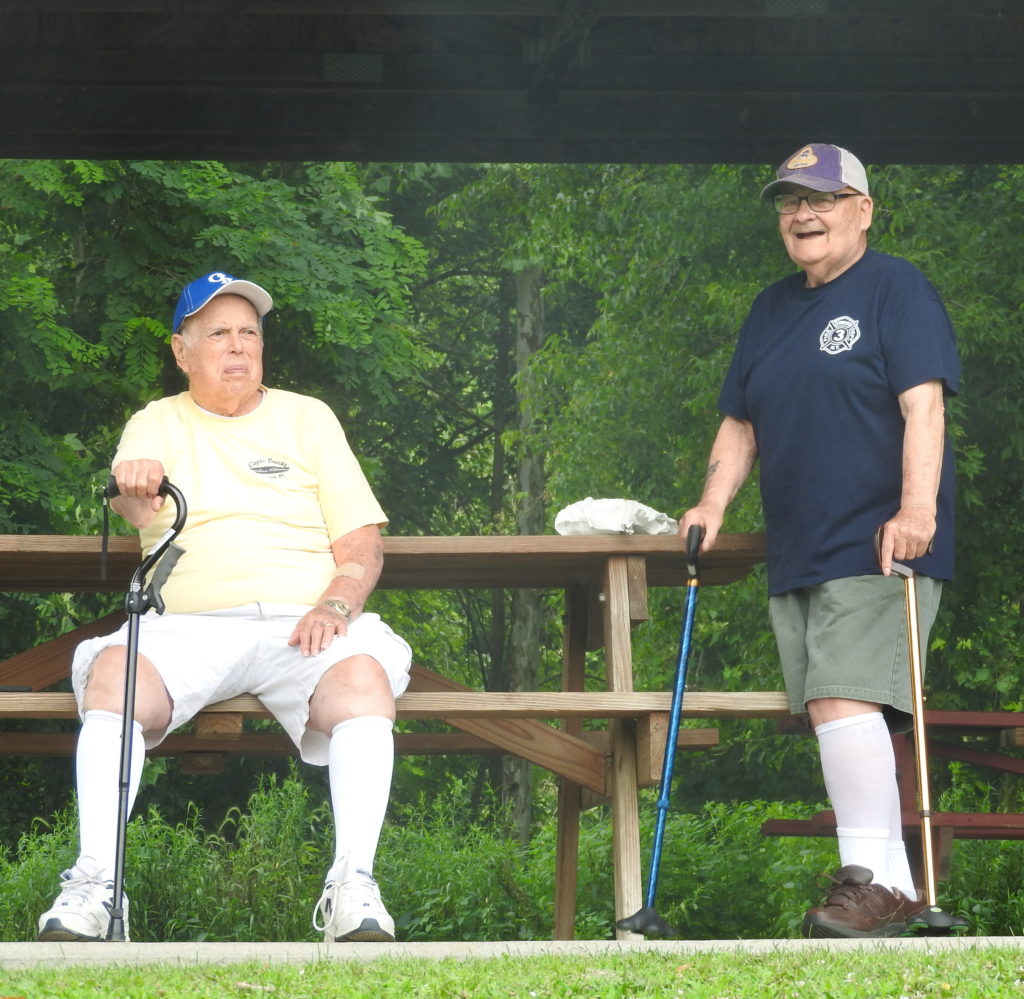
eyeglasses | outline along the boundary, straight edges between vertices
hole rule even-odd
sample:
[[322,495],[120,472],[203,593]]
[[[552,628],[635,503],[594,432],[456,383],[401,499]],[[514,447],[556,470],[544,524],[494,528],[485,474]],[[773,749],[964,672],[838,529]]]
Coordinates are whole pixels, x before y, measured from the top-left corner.
[[808,195],[802,196],[791,193],[775,195],[772,200],[776,212],[784,215],[793,214],[798,211],[801,202],[806,201],[809,208],[816,213],[824,213],[832,211],[835,207],[837,201],[841,199],[860,196],[856,193],[813,192]]

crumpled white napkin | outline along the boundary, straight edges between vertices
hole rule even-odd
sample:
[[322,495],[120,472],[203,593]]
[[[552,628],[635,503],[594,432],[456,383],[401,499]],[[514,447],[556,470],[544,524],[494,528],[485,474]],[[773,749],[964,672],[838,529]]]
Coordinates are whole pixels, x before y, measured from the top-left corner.
[[633,500],[618,498],[595,499],[588,497],[562,509],[556,516],[554,525],[556,532],[563,535],[618,534],[647,534],[652,535],[674,533],[678,523],[675,519]]

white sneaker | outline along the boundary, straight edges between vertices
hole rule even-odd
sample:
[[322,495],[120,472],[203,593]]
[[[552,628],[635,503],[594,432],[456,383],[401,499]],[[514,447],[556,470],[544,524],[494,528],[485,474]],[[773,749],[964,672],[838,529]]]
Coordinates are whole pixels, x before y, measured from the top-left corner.
[[[37,939],[43,941],[93,941],[107,939],[113,900],[113,881],[101,880],[98,869],[83,869],[77,865],[61,873],[62,889],[52,907],[39,917]],[[122,894],[125,941],[128,941],[128,897]]]
[[324,943],[343,941],[370,942],[394,942],[394,922],[382,903],[376,881],[366,872],[357,870],[355,878],[339,883],[328,881],[325,885],[323,894],[314,911],[313,925],[316,930],[324,932]]

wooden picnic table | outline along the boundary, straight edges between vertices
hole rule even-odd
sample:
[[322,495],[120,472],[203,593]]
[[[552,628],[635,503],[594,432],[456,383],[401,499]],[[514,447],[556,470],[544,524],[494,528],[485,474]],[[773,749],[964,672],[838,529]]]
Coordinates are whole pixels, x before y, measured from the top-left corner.
[[[682,586],[686,579],[685,552],[675,535],[634,535],[546,536],[384,537],[384,564],[379,589],[556,588],[566,591],[562,691],[561,707],[536,695],[471,692],[428,670],[418,668],[413,686],[400,701],[399,717],[443,717],[477,739],[537,762],[561,776],[554,937],[573,938],[579,814],[586,793],[600,790],[611,805],[616,919],[634,913],[642,903],[638,806],[638,753],[651,757],[651,727],[637,724],[664,716],[669,697],[633,692],[631,627],[648,616],[648,586]],[[141,557],[136,537],[110,537],[106,581],[100,577],[100,541],[98,537],[4,535],[0,537],[0,592],[122,592]],[[69,649],[91,630],[87,627],[0,663],[0,685],[20,683],[39,691],[67,674]],[[701,561],[701,583],[717,586],[743,578],[764,558],[764,535],[725,534]],[[785,713],[782,695],[770,693],[704,707],[705,717]],[[585,652],[604,648],[605,691],[583,693]],[[606,750],[598,752],[581,738],[582,717],[609,718]],[[0,694],[16,706],[7,717],[31,717],[16,712],[18,694]],[[563,729],[554,729],[539,718],[563,717]],[[229,706],[241,717],[245,704]],[[634,936],[617,930],[620,939]]]

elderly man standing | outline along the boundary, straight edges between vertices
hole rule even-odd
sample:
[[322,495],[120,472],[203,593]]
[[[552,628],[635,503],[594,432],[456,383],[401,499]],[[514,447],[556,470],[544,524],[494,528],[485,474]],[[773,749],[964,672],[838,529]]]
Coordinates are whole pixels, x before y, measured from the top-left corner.
[[[407,688],[411,651],[376,615],[362,611],[382,571],[381,526],[387,522],[331,410],[319,400],[262,385],[263,318],[273,306],[270,295],[257,285],[217,271],[191,282],[182,292],[173,321],[172,351],[188,382],[188,391],[150,403],[128,421],[112,466],[119,494],[113,509],[139,529],[143,550],[150,550],[174,519],[159,490],[165,475],[188,497],[189,516],[178,543],[186,550],[162,591],[168,613],[141,619],[130,797],[134,801],[146,751],[211,703],[246,692],[256,694],[284,727],[307,762],[328,766],[337,848],[313,922],[326,940],[393,941],[395,925],[382,903],[372,870],[392,778],[394,701]],[[74,866],[63,873],[61,894],[39,920],[40,940],[92,940],[105,938],[112,899],[126,628],[114,634],[84,642],[76,649],[71,674],[83,721],[76,757],[81,852]]]
[[[712,449],[702,500],[680,520],[681,538],[694,523],[705,528],[704,550],[713,547],[727,506],[758,461],[766,527],[769,606],[792,712],[807,715],[818,740],[824,782],[836,815],[841,868],[831,878],[827,898],[803,918],[804,934],[825,937],[896,936],[925,905],[907,864],[890,732],[907,730],[912,712],[902,583],[888,571],[894,558],[915,568],[924,642],[937,612],[941,588],[953,570],[953,458],[945,430],[943,397],[958,390],[959,366],[951,324],[935,289],[911,263],[870,250],[867,235],[874,214],[865,169],[853,154],[832,144],[809,144],[788,158],[762,193],[776,209],[783,245],[800,270],[759,294],[744,324],[718,403],[725,416]],[[881,525],[881,570],[872,543]]]

